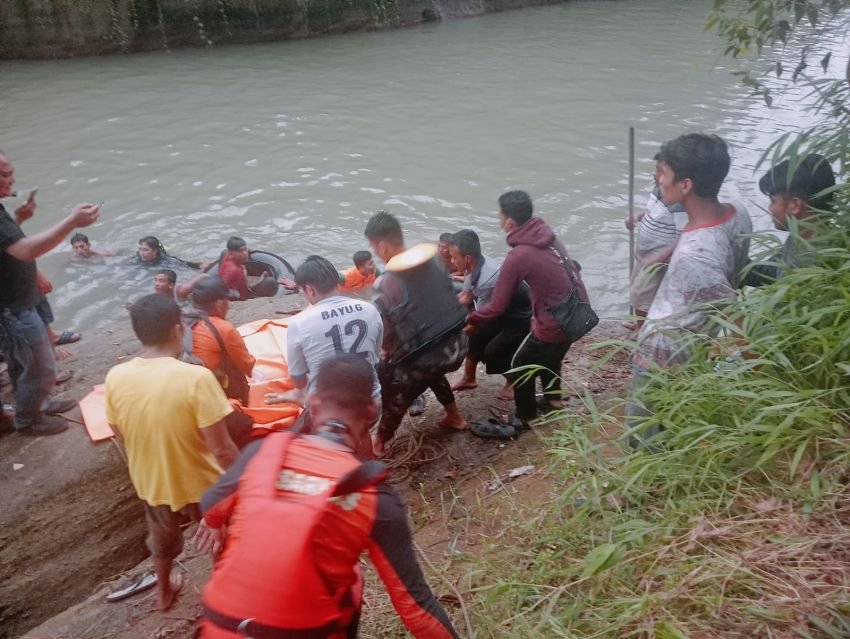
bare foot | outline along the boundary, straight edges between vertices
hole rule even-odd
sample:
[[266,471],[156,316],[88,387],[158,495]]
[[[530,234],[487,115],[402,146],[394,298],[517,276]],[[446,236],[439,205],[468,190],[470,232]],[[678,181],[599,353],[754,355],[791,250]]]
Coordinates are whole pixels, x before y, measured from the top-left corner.
[[158,595],[159,611],[164,612],[170,609],[176,599],[178,593],[183,585],[183,575],[179,573],[171,573],[168,585],[163,588],[158,585]]
[[467,426],[466,420],[461,416],[455,416],[447,415],[437,425],[442,428],[457,430],[466,430]]
[[512,385],[509,383],[502,388],[497,397],[501,400],[510,401],[514,399],[514,390]]
[[458,382],[451,386],[453,391],[460,391],[474,389],[478,387],[478,383],[473,380],[471,380],[464,378]]
[[380,438],[380,436],[376,433],[371,434],[372,446],[372,451],[375,458],[381,458],[385,455],[385,451],[384,442]]

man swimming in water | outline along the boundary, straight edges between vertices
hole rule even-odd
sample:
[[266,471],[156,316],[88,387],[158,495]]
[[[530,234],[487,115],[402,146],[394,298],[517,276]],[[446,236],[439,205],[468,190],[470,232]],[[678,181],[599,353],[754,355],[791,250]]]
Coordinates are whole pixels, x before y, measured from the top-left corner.
[[70,239],[70,243],[72,247],[75,257],[82,259],[89,259],[93,257],[106,257],[115,255],[112,251],[102,249],[98,250],[92,249],[88,236],[82,233],[75,233]]

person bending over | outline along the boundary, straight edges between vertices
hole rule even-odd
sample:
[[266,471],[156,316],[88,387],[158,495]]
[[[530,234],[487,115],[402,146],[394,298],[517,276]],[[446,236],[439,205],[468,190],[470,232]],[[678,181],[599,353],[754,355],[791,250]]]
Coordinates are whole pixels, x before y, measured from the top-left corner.
[[372,396],[374,369],[367,359],[352,353],[340,353],[325,359],[314,374],[314,389],[307,401],[315,422],[313,434],[275,433],[248,445],[232,468],[205,494],[201,504],[204,517],[195,539],[198,550],[216,552],[225,547],[203,592],[202,639],[236,639],[240,637],[310,637],[314,639],[349,639],[357,637],[363,590],[359,564],[362,553],[367,551],[409,633],[418,639],[457,639],[458,635],[425,580],[415,555],[404,506],[384,479],[383,464],[373,461],[361,464],[356,453],[378,411]]
[[[455,391],[477,388],[476,371],[478,362],[485,362],[487,374],[505,374],[506,385],[499,397],[512,400],[513,395],[511,387],[512,379],[506,372],[512,368],[511,362],[515,353],[530,330],[531,307],[528,288],[525,282],[520,282],[515,289],[505,313],[499,317],[482,325],[481,329],[469,337],[469,353],[465,361],[463,378],[452,387]],[[454,270],[467,276],[469,280],[469,295],[474,309],[484,308],[490,303],[500,276],[502,261],[483,256],[478,235],[472,230],[464,229],[447,238]],[[461,293],[459,297],[462,303],[466,301],[466,293]]]
[[367,224],[365,233],[374,253],[386,263],[388,269],[375,283],[375,303],[383,319],[384,327],[383,355],[379,368],[383,412],[377,432],[373,436],[373,448],[377,456],[383,456],[385,443],[393,437],[405,413],[417,397],[430,387],[447,413],[439,426],[461,430],[466,428],[466,422],[458,409],[446,374],[460,366],[467,351],[467,341],[462,332],[467,312],[459,303],[445,269],[440,262],[434,244],[423,244],[406,251],[401,227],[397,219],[384,210],[374,215]]
[[[544,395],[542,403],[545,408],[558,407],[561,400],[561,382],[560,375],[562,362],[571,345],[549,307],[557,305],[567,298],[574,286],[578,287],[580,297],[586,301],[588,296],[574,262],[570,259],[562,242],[558,240],[553,230],[543,219],[533,216],[533,202],[525,191],[510,191],[499,196],[499,225],[506,234],[506,242],[511,248],[502,264],[500,275],[490,302],[470,315],[467,330],[473,334],[482,329],[483,323],[503,316],[510,307],[511,301],[519,282],[525,281],[529,287],[533,313],[532,330],[514,356],[512,367],[535,366],[540,368],[514,385],[515,414],[500,423],[486,422],[473,425],[471,432],[482,437],[506,438],[515,436],[529,428],[529,423],[537,417],[539,405],[535,397],[535,380],[539,377]],[[572,268],[573,278],[567,271]]]

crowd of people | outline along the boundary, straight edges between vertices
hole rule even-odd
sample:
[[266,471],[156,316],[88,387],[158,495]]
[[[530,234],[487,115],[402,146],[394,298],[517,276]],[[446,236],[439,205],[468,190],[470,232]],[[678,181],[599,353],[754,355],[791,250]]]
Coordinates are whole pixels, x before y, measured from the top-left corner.
[[[183,547],[182,524],[199,521],[194,543],[217,558],[204,592],[203,637],[227,639],[246,636],[354,637],[357,633],[362,587],[357,561],[368,551],[404,623],[417,638],[458,637],[418,566],[403,505],[387,483],[381,459],[410,407],[430,389],[445,412],[437,427],[508,440],[531,428],[538,414],[562,407],[561,364],[577,336],[558,310],[571,300],[589,303],[580,268],[551,226],[535,214],[531,196],[517,189],[500,195],[496,219],[510,249],[502,260],[483,254],[479,235],[469,228],[443,235],[436,244],[407,245],[400,220],[383,210],[370,217],[363,232],[371,250],[356,251],[351,268],[340,271],[324,257],[311,254],[295,270],[293,279],[266,276],[249,286],[245,266],[251,255],[245,240],[230,237],[216,273],[203,273],[177,285],[174,262],[200,269],[211,266],[172,258],[155,237],[141,239],[137,259],[156,267],[154,291],[129,305],[130,323],[143,348],[138,356],[109,370],[105,383],[107,420],[126,449],[131,480],[143,504],[161,611],[170,608],[183,582],[171,567]],[[689,133],[664,144],[656,156],[656,184],[643,215],[626,223],[635,230],[636,248],[630,295],[638,331],[627,417],[636,445],[646,445],[656,433],[643,427],[652,410],[641,398],[652,368],[677,366],[692,356],[694,340],[714,334],[710,318],[745,285],[758,287],[811,260],[805,239],[817,232],[820,213],[830,209],[834,175],[825,157],[811,156],[774,165],[759,183],[778,229],[799,228],[771,260],[749,265],[750,218],[742,204],[719,202],[718,195],[731,163],[725,142],[716,136]],[[0,204],[0,346],[13,380],[16,410],[11,426],[20,433],[50,435],[66,428],[50,395],[55,382],[55,355],[45,320],[39,315],[36,259],[60,243],[71,231],[98,221],[98,206],[76,205],[68,217],[44,232],[27,238],[19,225],[35,211],[32,197],[11,216]],[[294,391],[266,394],[267,404],[289,402],[304,407],[294,427],[284,432],[259,431],[244,410],[255,360],[227,316],[230,303],[279,288],[298,289],[310,305],[288,321],[285,357]],[[514,408],[484,420],[467,419],[456,403],[455,393],[476,388],[478,366],[506,381],[500,393]],[[15,175],[10,160],[0,152],[0,199],[11,195]],[[77,232],[70,240],[79,258],[95,256],[87,236]],[[462,376],[452,386],[446,375],[461,368]],[[268,543],[286,530],[286,543]],[[384,263],[383,273],[376,268],[373,254]]]

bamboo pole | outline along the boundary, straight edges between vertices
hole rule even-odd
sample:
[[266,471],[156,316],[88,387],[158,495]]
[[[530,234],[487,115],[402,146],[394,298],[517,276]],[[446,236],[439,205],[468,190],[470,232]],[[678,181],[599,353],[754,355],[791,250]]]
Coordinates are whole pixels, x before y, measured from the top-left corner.
[[[634,263],[635,243],[634,222],[635,224],[634,211],[634,192],[635,170],[635,132],[634,127],[629,127],[628,141],[629,153],[629,170],[628,193],[628,217],[630,222],[629,227],[629,271],[630,281],[633,274]],[[630,314],[634,315],[634,309],[630,304]]]

